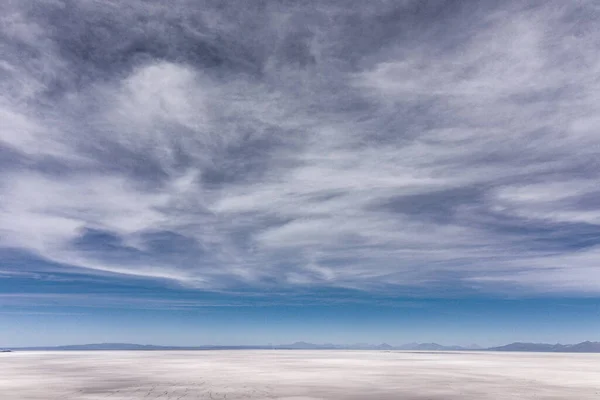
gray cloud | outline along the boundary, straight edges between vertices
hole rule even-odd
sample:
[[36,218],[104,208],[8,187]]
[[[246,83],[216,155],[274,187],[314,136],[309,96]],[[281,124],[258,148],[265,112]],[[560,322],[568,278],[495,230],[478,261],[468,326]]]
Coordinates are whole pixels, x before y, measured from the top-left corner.
[[10,1],[2,4],[0,80],[0,246],[29,252],[50,262],[46,268],[168,279],[206,289],[317,286],[369,289],[456,286],[485,291],[506,290],[507,285],[527,290],[600,293],[598,179],[600,64],[596,2],[500,2],[496,4],[443,2],[329,2],[309,5],[294,2],[222,3],[218,2],[66,1]]

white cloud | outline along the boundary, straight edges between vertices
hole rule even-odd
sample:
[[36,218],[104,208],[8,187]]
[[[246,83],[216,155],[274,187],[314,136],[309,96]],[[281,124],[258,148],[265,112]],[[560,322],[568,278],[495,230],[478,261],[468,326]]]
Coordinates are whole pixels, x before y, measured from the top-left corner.
[[[599,176],[594,160],[600,140],[595,130],[600,112],[596,28],[591,20],[576,27],[570,19],[574,6],[543,6],[530,10],[511,5],[461,25],[469,32],[456,31],[456,22],[447,21],[448,33],[438,40],[413,38],[382,22],[380,31],[363,33],[350,22],[347,11],[333,7],[311,11],[324,17],[299,22],[268,9],[257,27],[251,10],[201,11],[198,17],[178,1],[169,7],[135,2],[121,14],[88,3],[72,12],[102,33],[92,48],[73,22],[56,22],[23,10],[10,14],[3,29],[11,57],[2,63],[4,92],[0,101],[0,151],[14,151],[18,160],[0,171],[0,246],[20,248],[71,269],[169,279],[204,288],[276,285],[324,285],[371,289],[391,285],[421,289],[438,285],[479,285],[485,291],[502,280],[548,290],[596,288],[597,277],[589,273],[597,261],[594,248],[578,253],[568,242],[577,238],[579,223],[589,229],[600,221],[599,205],[593,202]],[[76,244],[89,229],[104,232],[117,242],[115,250],[89,251]],[[169,253],[147,238],[161,233],[186,244]],[[558,237],[568,223],[574,236],[541,247],[544,231]],[[40,70],[17,62],[24,48],[36,55]],[[155,42],[145,44],[121,26],[136,25]],[[110,49],[104,42],[113,29],[125,37]],[[561,261],[549,271],[545,265],[563,260],[585,258],[585,265]],[[357,10],[366,20],[379,14],[371,10]],[[227,11],[244,20],[230,25]],[[146,10],[152,24],[135,19]]]

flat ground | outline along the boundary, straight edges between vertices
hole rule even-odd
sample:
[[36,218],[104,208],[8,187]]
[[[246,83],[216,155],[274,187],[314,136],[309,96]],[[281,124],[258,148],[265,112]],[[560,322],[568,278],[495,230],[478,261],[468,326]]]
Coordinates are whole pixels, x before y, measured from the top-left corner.
[[0,354],[0,400],[57,399],[115,400],[124,399],[277,399],[298,400],[321,399],[377,399],[436,400],[537,399],[600,400],[600,354],[468,353],[432,353],[357,351],[176,351],[136,352],[17,352]]

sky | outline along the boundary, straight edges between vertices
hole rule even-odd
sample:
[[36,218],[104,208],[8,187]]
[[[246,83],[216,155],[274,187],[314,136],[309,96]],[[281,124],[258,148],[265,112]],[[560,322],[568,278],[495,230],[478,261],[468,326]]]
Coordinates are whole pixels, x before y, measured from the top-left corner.
[[298,1],[6,0],[0,7],[0,346],[125,342],[179,345],[288,343],[296,341],[347,343],[362,342],[400,344],[408,341],[492,345],[515,341],[574,342],[600,338],[600,4],[592,0],[571,1]]

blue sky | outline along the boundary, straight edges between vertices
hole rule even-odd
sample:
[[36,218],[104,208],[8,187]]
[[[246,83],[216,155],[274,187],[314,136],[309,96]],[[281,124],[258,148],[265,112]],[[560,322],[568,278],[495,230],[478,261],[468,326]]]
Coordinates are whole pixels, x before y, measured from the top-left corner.
[[3,48],[0,78],[0,346],[122,341],[168,344],[233,344],[306,341],[323,342],[402,342],[419,341],[491,345],[516,340],[573,342],[598,339],[600,284],[600,133],[599,5],[594,1],[327,1],[319,2],[109,1],[28,0],[1,4],[0,38]]
[[600,327],[598,300],[593,298],[531,297],[496,297],[474,294],[455,297],[411,296],[398,297],[391,293],[372,293],[326,288],[246,294],[235,292],[208,292],[174,286],[119,279],[83,283],[75,277],[62,276],[62,281],[20,279],[2,284],[0,319],[5,346],[49,345],[96,342],[128,342],[170,345],[190,345],[209,344],[232,345],[277,343],[282,344],[301,340],[319,343],[389,343],[398,345],[415,341],[490,346],[516,341],[579,342],[595,337]]

